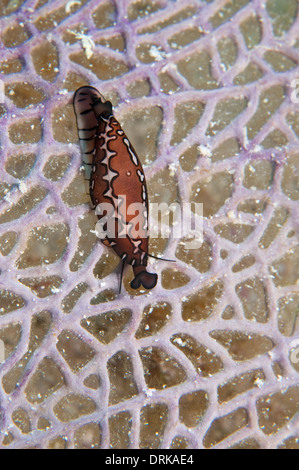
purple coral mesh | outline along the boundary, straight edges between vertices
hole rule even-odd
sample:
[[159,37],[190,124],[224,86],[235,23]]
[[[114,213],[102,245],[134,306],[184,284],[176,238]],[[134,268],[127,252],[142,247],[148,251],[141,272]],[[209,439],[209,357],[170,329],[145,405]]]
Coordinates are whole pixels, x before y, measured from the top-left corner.
[[[163,404],[169,408],[164,430],[160,429],[158,444],[148,441],[148,447],[169,448],[177,435],[192,448],[214,447],[225,448],[254,439],[261,448],[275,448],[289,438],[299,438],[298,388],[294,388],[296,408],[272,434],[267,435],[257,410],[257,401],[268,395],[287,392],[299,383],[298,371],[290,363],[289,354],[298,334],[298,324],[290,336],[283,335],[278,326],[278,302],[280,298],[298,293],[298,282],[282,286],[276,286],[269,272],[270,265],[295,247],[295,237],[286,237],[290,231],[297,231],[299,222],[298,203],[283,192],[281,184],[288,156],[298,150],[298,137],[287,122],[287,115],[299,108],[292,98],[291,82],[298,76],[298,67],[277,74],[264,59],[265,50],[280,51],[297,63],[299,50],[294,47],[298,35],[299,19],[295,19],[282,36],[274,36],[273,23],[263,1],[239,2],[232,0],[226,7],[231,13],[216,25],[209,21],[226,3],[221,0],[210,3],[198,1],[159,1],[159,10],[130,22],[126,14],[130,1],[120,0],[115,2],[116,22],[105,29],[96,29],[91,13],[103,2],[96,0],[79,5],[58,23],[49,21],[48,29],[41,31],[35,25],[36,20],[62,7],[73,8],[72,4],[61,1],[41,2],[27,0],[18,9],[0,18],[0,32],[17,22],[23,22],[32,36],[22,44],[8,49],[1,43],[1,63],[12,58],[22,58],[23,70],[14,74],[13,81],[32,83],[44,91],[46,98],[41,104],[24,109],[17,108],[7,95],[4,106],[7,111],[1,118],[1,152],[0,181],[13,187],[0,203],[0,215],[34,186],[41,185],[48,191],[47,196],[28,213],[7,223],[0,224],[0,235],[13,230],[19,235],[16,247],[6,256],[0,255],[0,289],[10,291],[24,298],[25,305],[0,317],[0,331],[8,325],[19,323],[22,328],[21,338],[14,351],[0,366],[1,448],[46,447],[58,437],[69,447],[76,447],[76,432],[89,422],[101,425],[101,448],[110,447],[109,419],[124,410],[131,414],[130,448],[138,448],[140,444],[140,415],[147,405]],[[115,111],[116,117],[127,111],[158,105],[163,108],[163,127],[159,137],[157,157],[145,170],[148,181],[161,170],[173,164],[182,202],[188,202],[193,184],[223,171],[233,174],[234,182],[233,192],[214,217],[204,219],[204,236],[213,249],[210,269],[203,274],[178,258],[176,267],[192,280],[184,287],[172,291],[161,287],[161,273],[168,264],[152,261],[153,267],[159,275],[160,283],[148,294],[132,298],[125,290],[113,301],[91,306],[89,301],[103,288],[116,288],[116,274],[109,275],[101,283],[93,274],[95,264],[106,249],[96,242],[91,253],[77,272],[70,271],[69,265],[76,252],[80,235],[78,223],[90,210],[88,203],[68,207],[60,196],[80,172],[81,156],[77,142],[58,142],[54,139],[51,114],[54,109],[68,105],[74,92],[64,90],[64,81],[71,70],[103,93],[117,91],[120,101]],[[131,70],[119,77],[101,81],[94,73],[69,59],[71,53],[82,51],[82,40],[68,45],[62,39],[63,33],[81,23],[87,27],[87,34],[93,41],[119,32],[127,39],[125,52],[113,51],[101,45],[92,45],[93,54],[100,52],[111,58],[123,60]],[[69,225],[69,236],[65,253],[54,263],[20,270],[15,263],[25,249],[30,231],[35,227],[59,224]],[[157,346],[182,366],[187,378],[177,385],[163,389],[148,388],[138,350]],[[209,334],[215,330],[236,331],[270,337],[274,345],[271,351],[244,361],[236,361],[221,344]],[[106,363],[119,351],[125,351],[130,358],[138,392],[131,398],[109,405],[110,382]],[[40,346],[34,351],[15,389],[9,395],[4,391],[2,379],[24,355],[28,349],[31,322],[34,315],[45,310],[51,313],[51,328]],[[133,310],[131,321],[118,337],[108,344],[102,343],[80,326],[81,318],[126,308]],[[64,375],[65,384],[40,403],[28,403],[25,391],[28,383],[44,357],[51,357]],[[223,370],[205,378],[169,339],[176,333],[187,334],[222,359]],[[203,321],[187,322],[182,319],[182,303],[188,296],[213,283],[219,278],[224,284],[224,292],[210,316]],[[263,280],[270,315],[265,323],[255,322],[245,317],[235,286],[256,276]],[[194,89],[174,65],[197,51],[207,51],[211,58],[211,73],[220,86],[211,90]],[[70,330],[95,351],[95,355],[77,373],[73,372],[56,347],[57,339],[62,330]],[[204,114],[185,140],[174,146],[170,145],[174,124],[174,107],[186,101],[200,101],[206,104]],[[247,138],[246,125],[257,110],[261,93],[275,84],[285,88],[285,99],[251,140]],[[32,63],[31,50],[45,39],[55,42],[59,57],[59,72],[55,81],[50,83],[37,74]],[[219,100],[246,96],[249,105],[234,121],[212,137],[205,135]],[[164,328],[152,336],[136,339],[135,334],[147,305],[163,301],[172,305],[172,314]],[[274,181],[268,190],[248,189],[242,185],[244,168],[249,161],[254,162],[262,159],[275,163]],[[256,382],[256,386],[224,403],[218,402],[217,387],[234,377],[256,369],[263,369],[264,379]],[[203,389],[208,397],[207,409],[196,426],[187,426],[179,411],[179,397]],[[82,415],[65,423],[58,419],[55,407],[64,396],[76,394],[91,398],[95,405],[91,413]],[[9,129],[18,119],[41,118],[42,136],[40,142],[15,144],[10,140]],[[17,280],[21,277],[42,277],[46,275],[58,275],[65,280],[53,295],[40,299],[27,287]],[[38,157],[34,167],[22,184],[4,170],[7,157],[19,153],[35,153]],[[43,168],[50,155],[64,153],[72,155],[72,166],[61,180],[54,182],[44,177]],[[220,419],[239,409],[246,410],[247,419],[223,440],[208,443],[208,437],[217,424],[222,434]],[[231,222],[248,224],[255,228],[242,244],[235,244],[213,231],[217,224]],[[267,249],[260,249],[259,241],[273,215],[275,206],[288,209],[289,217]],[[262,27],[262,39],[252,50],[247,48],[240,31],[240,24],[253,15],[259,16]],[[212,163],[208,151],[231,137],[237,138],[242,150],[237,156]],[[199,26],[205,34],[180,50],[172,50],[166,39],[190,26]],[[229,37],[234,39],[238,48],[238,55],[233,66],[224,71],[217,48],[218,40]],[[139,29],[159,22],[188,6],[194,6],[194,15],[144,35],[137,34]],[[194,144],[201,144],[205,150],[192,171],[188,173],[179,168],[179,157]],[[126,89],[129,80],[148,79],[153,89],[148,97],[132,100]],[[140,62],[136,56],[136,46],[147,41],[162,47],[165,53],[155,51],[157,60],[149,64]],[[234,85],[234,79],[253,60],[264,74],[256,81],[241,85]],[[82,281],[89,286],[68,315],[61,310],[61,301]],[[262,215],[236,211],[238,204],[246,199],[259,199],[267,197],[267,207]],[[260,144],[275,127],[287,136],[288,143],[282,147],[263,149]],[[158,73],[165,69],[180,87],[178,92],[166,95],[160,88]],[[256,259],[255,265],[236,273],[230,269],[243,255],[252,253]],[[100,375],[101,383],[98,389],[87,388],[83,380],[92,374]],[[31,426],[19,425],[13,411],[22,409]],[[226,305],[233,305],[235,314],[229,321],[220,316]],[[174,257],[178,240],[170,239],[165,257]],[[38,418],[46,418],[50,424],[47,429],[38,429]],[[2,74],[1,78],[5,84],[12,81],[12,74]],[[273,365],[280,363],[281,375],[274,373]],[[220,257],[221,250],[227,250],[230,254],[225,260]],[[54,215],[45,211],[52,206],[57,207]]]

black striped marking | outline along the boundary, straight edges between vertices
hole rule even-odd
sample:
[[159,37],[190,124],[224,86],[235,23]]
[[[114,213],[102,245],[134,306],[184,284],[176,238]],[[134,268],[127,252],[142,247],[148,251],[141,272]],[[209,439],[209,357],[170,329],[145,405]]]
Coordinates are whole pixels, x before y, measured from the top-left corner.
[[95,127],[87,128],[81,128],[83,129],[78,128],[78,131],[93,131],[97,129],[97,126],[93,126]]
[[94,112],[93,109],[88,109],[90,110],[85,110],[80,113],[80,115],[85,115],[91,112]]
[[88,138],[80,138],[79,136],[79,140],[86,141],[90,141],[94,139],[94,136],[92,136]]

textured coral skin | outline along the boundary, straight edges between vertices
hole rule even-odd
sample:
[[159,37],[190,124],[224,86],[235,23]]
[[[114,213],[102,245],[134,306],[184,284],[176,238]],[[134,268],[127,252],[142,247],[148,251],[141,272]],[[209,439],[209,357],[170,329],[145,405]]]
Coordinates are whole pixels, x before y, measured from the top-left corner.
[[[17,233],[17,242],[9,252],[0,254],[0,310],[0,334],[11,325],[21,325],[20,339],[0,367],[1,448],[50,447],[116,447],[117,434],[112,424],[115,417],[128,412],[131,429],[125,445],[130,448],[147,447],[169,448],[179,442],[191,448],[228,448],[242,442],[249,447],[276,448],[281,445],[298,446],[299,430],[299,368],[290,362],[290,354],[299,338],[296,317],[298,297],[298,197],[284,185],[289,167],[295,187],[298,168],[287,166],[298,150],[298,105],[292,98],[291,82],[298,77],[298,19],[296,11],[287,26],[277,32],[273,11],[262,1],[230,2],[238,8],[229,15],[216,15],[225,1],[161,1],[157,11],[136,19],[128,19],[129,0],[115,1],[117,14],[107,15],[107,23],[97,27],[91,14],[105,2],[92,0],[76,6],[60,1],[39,2],[28,0],[15,7],[2,8],[0,20],[1,41],[0,46],[1,62],[20,59],[20,70],[0,75],[5,85],[26,81],[45,95],[38,104],[23,96],[24,109],[17,104],[18,93],[7,89],[4,103],[0,109],[1,141],[0,183],[10,186],[0,202],[0,237],[10,232]],[[94,274],[96,265],[106,249],[94,240],[85,248],[91,252],[75,270],[71,268],[83,227],[80,223],[90,212],[88,198],[84,197],[81,157],[76,135],[75,119],[70,105],[75,88],[86,83],[97,87],[106,98],[117,95],[116,117],[121,121],[126,115],[154,107],[163,108],[163,125],[158,137],[157,155],[145,169],[148,185],[154,184],[162,170],[170,169],[179,190],[180,203],[188,202],[194,185],[221,174],[220,182],[233,174],[233,190],[211,217],[204,216],[204,236],[211,250],[207,269],[199,269],[177,257],[176,268],[190,279],[187,284],[172,290],[164,288],[161,282],[167,263],[153,262],[150,267],[160,276],[158,286],[148,294],[133,296],[128,289],[108,302],[95,305],[89,302],[103,289],[116,289],[117,275],[113,272],[100,281]],[[56,243],[51,252],[58,251],[55,261],[37,263],[26,247],[33,228],[58,225],[66,245],[61,254]],[[125,309],[131,310],[131,316],[106,343],[90,332],[82,320],[112,311],[120,312]],[[222,293],[209,311],[196,320],[184,317],[184,306],[189,296],[218,282],[222,282]],[[175,126],[175,108],[187,102],[205,102],[204,110],[187,137],[173,144],[171,140]],[[145,308],[161,302],[171,304],[172,312],[163,328],[149,336],[135,337]],[[206,375],[198,362],[196,367],[181,347],[187,335],[222,360],[223,368]],[[246,98],[248,104],[230,123],[217,131],[207,133],[218,102],[232,98]],[[220,402],[218,387],[235,377],[257,369],[264,371],[262,378],[257,378],[253,386],[224,402]],[[233,350],[216,339],[218,330],[227,333],[238,331],[248,335],[260,335],[251,357],[240,361],[240,345]],[[28,388],[42,362],[50,381],[61,373],[64,383],[43,400],[30,398]],[[59,59],[44,78],[42,70],[38,74],[31,52],[47,41],[55,45]],[[198,423],[189,423],[179,398],[199,391],[205,392],[208,400]],[[268,188],[244,184],[246,168],[261,161],[271,164],[274,172]],[[211,86],[207,90],[194,75],[194,81],[184,75],[198,52],[209,55]],[[261,96],[266,107],[268,97],[262,93],[276,86],[272,101],[284,89],[283,99],[256,132],[252,130]],[[36,162],[24,180],[7,171],[9,157],[20,154],[36,154]],[[89,347],[73,369],[58,346],[73,335]],[[43,169],[51,156],[65,154],[71,156],[71,165],[60,180],[49,179]],[[62,281],[45,297],[20,282],[21,278],[39,278],[58,275]],[[21,200],[21,211],[26,205],[25,196],[38,185],[48,192],[34,207],[10,221],[9,208]],[[288,215],[268,247],[261,247],[260,241],[277,208],[284,208]],[[259,17],[263,32],[253,47],[247,45],[239,27],[251,16]],[[36,347],[29,333],[35,315],[49,311],[51,326]],[[221,235],[220,224],[248,224],[254,228],[239,244]],[[198,38],[181,48],[172,48],[167,39],[190,26],[202,30]],[[234,63],[225,65],[217,47],[222,38],[233,38],[238,50]],[[159,27],[156,31],[139,34],[139,29],[148,28],[190,5],[195,9],[192,15]],[[240,143],[239,151],[229,158],[213,159],[214,150],[231,137]],[[279,51],[296,64],[276,71],[265,58],[265,51]],[[152,87],[149,95],[132,99],[127,88],[130,81],[148,79]],[[17,23],[24,24],[29,36],[19,44],[10,44],[3,32]],[[254,81],[236,84],[234,80],[252,60],[263,73]],[[180,168],[180,157],[196,143],[200,151],[191,172]],[[114,63],[102,68],[101,78],[95,61],[92,69],[70,57],[81,53],[90,64],[99,53]],[[264,212],[243,212],[236,208],[247,199],[268,199]],[[244,298],[250,299],[251,288],[255,292],[266,291],[267,317],[251,299],[247,314]],[[68,314],[62,306],[67,296],[81,283],[88,286]],[[96,42],[121,33],[126,41],[125,51],[117,51]],[[164,425],[147,434],[144,423],[154,409],[160,410]],[[25,365],[15,387],[5,386],[5,379],[22,358]],[[157,75],[166,71],[179,88],[172,93],[164,93]],[[80,416],[63,414],[61,408],[72,410],[74,394],[81,395],[82,408],[89,411]],[[156,364],[167,386],[151,382],[155,368],[147,375],[144,357]],[[274,129],[281,131],[287,139],[284,144],[263,146],[263,142]],[[231,414],[235,429],[220,441],[214,428],[223,434],[225,426],[217,419]],[[63,40],[63,34],[81,23],[87,27],[74,43]],[[233,266],[246,254],[254,254],[255,264],[234,273]],[[173,259],[177,253],[178,240],[171,238],[162,256]],[[150,63],[138,55],[138,45],[151,42]],[[78,177],[80,183],[71,204],[64,192]],[[284,317],[280,299],[289,297],[294,304],[288,318]],[[15,123],[34,118],[22,135],[12,131]],[[57,13],[47,24],[39,20],[60,8],[67,13],[62,21]],[[274,344],[261,354],[256,353],[264,335]],[[100,376],[99,388],[86,386],[86,377]],[[77,75],[79,83],[65,85],[69,71]],[[169,369],[161,351],[180,365]],[[234,315],[226,320],[222,314],[227,306],[233,306]],[[79,437],[90,422],[92,439]],[[207,193],[208,181],[200,187],[199,195]],[[121,63],[119,77],[110,74]],[[243,287],[247,280],[257,278],[262,284],[255,282]],[[15,303],[7,290],[21,297]],[[289,261],[275,265],[287,253]],[[292,324],[288,331],[279,322],[280,317],[286,325]],[[203,357],[193,344],[196,359]],[[41,425],[41,417],[49,422],[49,427]],[[267,414],[272,427],[267,433]],[[259,313],[251,316],[253,304]],[[209,304],[209,293],[201,303]],[[42,243],[52,234],[47,232]],[[7,301],[14,307],[7,310]]]

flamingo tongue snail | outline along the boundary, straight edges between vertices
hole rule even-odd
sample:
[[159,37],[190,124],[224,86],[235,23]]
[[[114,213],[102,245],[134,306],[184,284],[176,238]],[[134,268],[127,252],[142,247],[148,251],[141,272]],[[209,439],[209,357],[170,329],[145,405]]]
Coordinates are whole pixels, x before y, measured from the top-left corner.
[[[83,154],[83,162],[88,167],[89,191],[93,206],[97,207],[101,204],[109,204],[113,209],[113,216],[115,224],[115,232],[113,236],[107,235],[102,240],[104,245],[112,247],[122,261],[122,274],[125,264],[131,264],[135,276],[130,285],[134,290],[142,286],[147,289],[152,289],[157,284],[157,274],[147,272],[148,242],[147,226],[148,218],[148,202],[145,176],[140,162],[126,135],[113,115],[111,102],[105,100],[98,90],[90,86],[83,86],[76,91],[73,102],[77,121],[78,132],[81,150]],[[127,208],[133,203],[139,203],[143,209],[139,214],[139,227],[138,234],[134,239],[130,234],[130,223],[135,216],[120,210],[124,197]],[[100,214],[99,219],[104,216]]]

